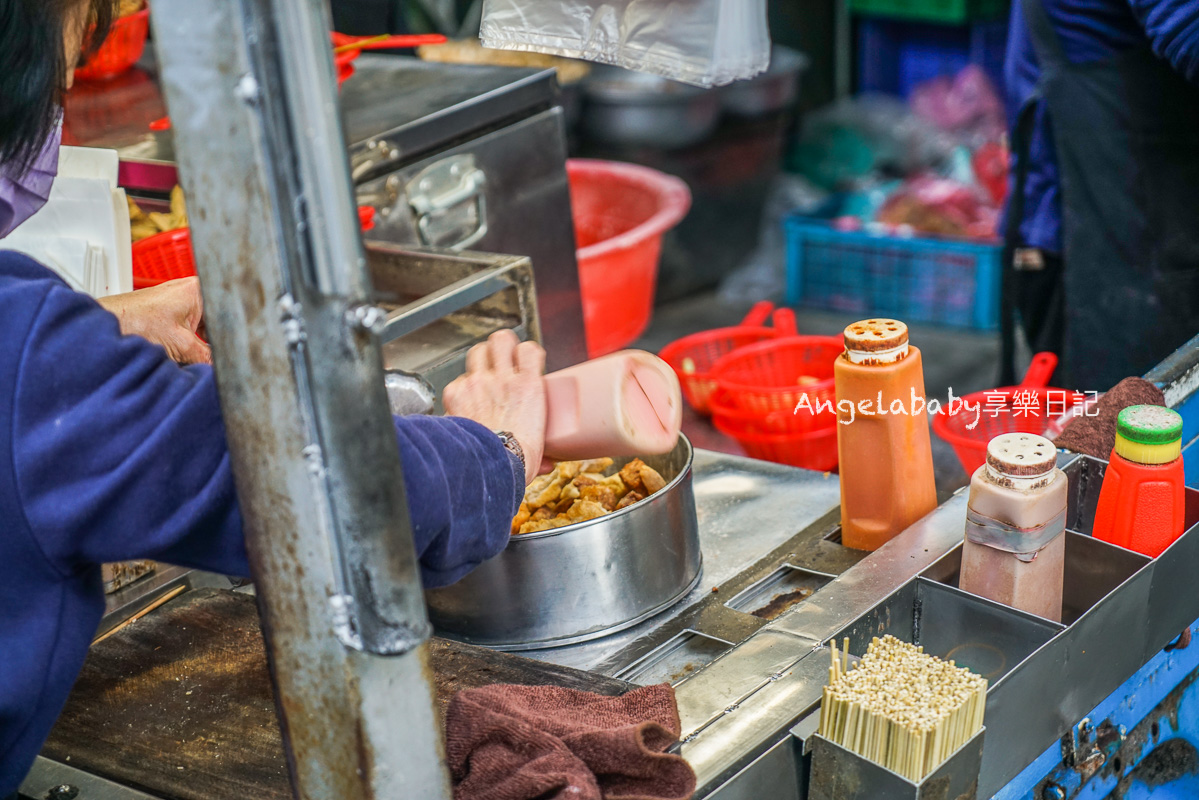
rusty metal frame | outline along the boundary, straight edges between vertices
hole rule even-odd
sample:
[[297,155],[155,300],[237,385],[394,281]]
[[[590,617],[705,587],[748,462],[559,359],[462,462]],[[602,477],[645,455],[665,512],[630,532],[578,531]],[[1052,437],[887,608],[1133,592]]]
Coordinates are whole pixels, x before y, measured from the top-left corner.
[[329,13],[324,0],[158,0],[152,20],[161,76],[172,119],[182,181],[188,193],[193,245],[203,290],[224,416],[294,791],[301,798],[450,798],[424,645],[429,633],[398,452],[384,388],[378,331],[386,315],[370,302],[372,292],[357,225],[328,37]]

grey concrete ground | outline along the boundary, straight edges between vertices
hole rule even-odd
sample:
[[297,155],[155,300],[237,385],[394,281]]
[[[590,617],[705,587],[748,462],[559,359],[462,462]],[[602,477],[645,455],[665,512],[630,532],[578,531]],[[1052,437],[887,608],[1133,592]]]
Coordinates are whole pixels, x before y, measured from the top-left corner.
[[[923,352],[926,392],[929,397],[946,398],[951,387],[957,396],[995,386],[998,372],[999,345],[998,334],[913,324],[910,328],[911,341]],[[713,293],[705,293],[674,302],[656,309],[650,327],[634,346],[654,353],[675,339],[697,331],[737,324],[749,309],[748,305],[725,303]],[[933,452],[939,493],[946,495],[967,482],[967,477],[951,448],[933,435]],[[697,446],[724,452],[741,453],[737,443],[716,431],[707,419],[688,412],[683,428]],[[804,334],[837,335],[858,317],[810,310],[797,309],[798,328]]]

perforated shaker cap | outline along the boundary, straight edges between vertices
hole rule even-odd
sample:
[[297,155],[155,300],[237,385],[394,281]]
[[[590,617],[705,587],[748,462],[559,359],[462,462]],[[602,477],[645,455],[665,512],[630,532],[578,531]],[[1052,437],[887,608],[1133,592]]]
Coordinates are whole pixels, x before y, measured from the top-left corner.
[[887,363],[900,360],[907,355],[909,336],[906,324],[897,320],[881,318],[874,318],[853,323],[845,328],[843,338],[846,351],[851,361],[858,363]]
[[992,439],[987,448],[987,464],[995,471],[1005,476],[1027,478],[1040,476],[1050,472],[1055,468],[1057,455],[1055,446],[1051,441],[1039,435],[1018,432],[1002,434]]

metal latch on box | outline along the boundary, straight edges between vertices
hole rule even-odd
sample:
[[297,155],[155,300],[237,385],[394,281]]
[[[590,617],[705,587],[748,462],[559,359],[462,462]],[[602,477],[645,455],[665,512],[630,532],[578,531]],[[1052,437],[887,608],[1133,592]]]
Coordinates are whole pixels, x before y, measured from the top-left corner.
[[423,245],[446,247],[456,250],[466,249],[482,240],[488,231],[485,191],[486,178],[482,170],[476,167],[474,155],[466,154],[440,160],[421,171],[407,184],[406,191],[408,201],[415,215],[418,235]]

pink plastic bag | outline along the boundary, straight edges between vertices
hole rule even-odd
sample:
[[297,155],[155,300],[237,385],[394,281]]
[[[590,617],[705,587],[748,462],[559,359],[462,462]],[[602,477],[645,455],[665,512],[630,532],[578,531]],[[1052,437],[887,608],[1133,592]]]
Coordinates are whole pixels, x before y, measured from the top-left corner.
[[969,65],[954,77],[943,76],[918,85],[913,91],[910,100],[911,106],[917,115],[944,131],[984,141],[999,140],[1007,130],[1003,104],[994,86],[983,70],[975,65]]

